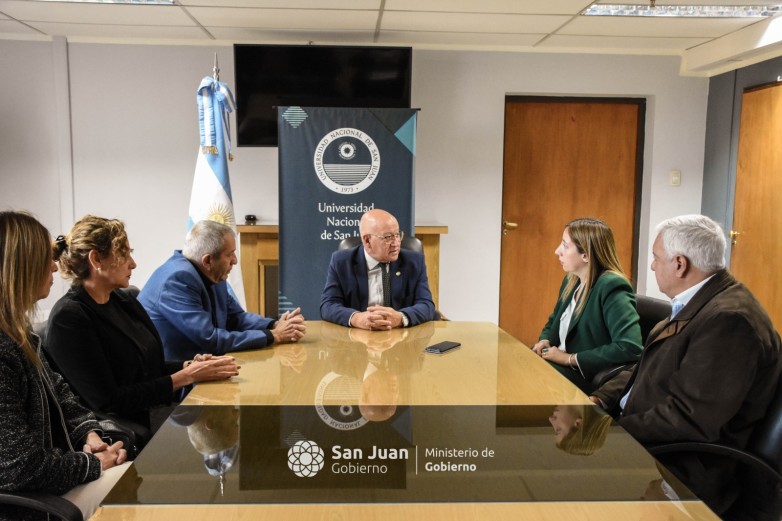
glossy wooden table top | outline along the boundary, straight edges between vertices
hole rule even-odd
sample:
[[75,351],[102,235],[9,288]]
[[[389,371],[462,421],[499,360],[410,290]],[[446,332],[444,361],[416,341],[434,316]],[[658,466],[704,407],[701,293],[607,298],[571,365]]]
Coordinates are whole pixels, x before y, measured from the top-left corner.
[[[419,509],[450,519],[490,519],[526,516],[531,519],[553,519],[559,516],[577,519],[715,519],[681,484],[671,482],[682,501],[665,501],[659,488],[660,470],[653,458],[627,433],[593,405],[399,406],[387,417],[368,419],[363,406],[179,406],[105,500],[97,519],[206,519],[222,517],[241,519],[308,518],[313,514],[333,519],[382,519],[391,515],[417,518]],[[564,408],[579,414],[582,424],[571,437],[560,438],[554,415],[562,415]],[[315,444],[321,460],[303,459],[300,443]]]
[[101,507],[91,519],[95,521],[212,521],[217,519],[227,521],[286,520],[293,521],[383,521],[403,519],[407,521],[466,521],[527,520],[542,521],[585,520],[604,521],[608,520],[623,521],[719,521],[718,517],[702,503],[694,502],[680,504],[669,502],[641,501],[632,502],[538,503],[461,503],[439,504],[337,504],[315,505],[270,505],[180,506],[160,507],[150,506],[128,507]]
[[[592,407],[587,397],[527,347],[491,323],[443,321],[391,332],[368,332],[311,320],[302,343],[234,354],[242,366],[241,375],[227,382],[198,384],[163,427],[91,519],[97,521],[196,520],[382,520],[403,518],[409,521],[524,519],[709,520],[718,519],[704,504],[691,498],[683,501],[655,500],[646,487],[661,477],[652,457],[615,423],[589,456],[568,453],[555,442],[550,417],[555,406]],[[345,481],[332,469],[334,444],[409,447],[414,453],[388,478]],[[481,445],[498,451],[492,465],[472,475],[421,472],[427,447]],[[320,485],[312,478],[295,478],[285,464],[291,432],[322,445],[327,459],[321,474],[332,481]],[[203,413],[232,419],[211,424],[235,426],[227,432],[235,442],[233,449],[209,456],[197,448],[192,428]],[[425,354],[424,347],[446,340],[461,342],[461,348],[444,355]],[[389,418],[382,417],[388,404],[394,404]],[[214,466],[226,469],[218,479]]]
[[[383,332],[352,329],[321,321],[308,321],[306,337],[299,343],[233,354],[242,366],[240,375],[227,382],[198,384],[183,403],[187,405],[216,404],[265,405],[309,405],[331,400],[358,399],[366,389],[367,372],[378,371],[373,380],[391,380],[397,388],[396,400],[399,405],[421,405],[570,404],[589,403],[587,397],[523,344],[491,323],[443,321],[426,323],[412,328]],[[434,355],[423,352],[426,346],[446,340],[461,342],[461,348],[442,355]]]

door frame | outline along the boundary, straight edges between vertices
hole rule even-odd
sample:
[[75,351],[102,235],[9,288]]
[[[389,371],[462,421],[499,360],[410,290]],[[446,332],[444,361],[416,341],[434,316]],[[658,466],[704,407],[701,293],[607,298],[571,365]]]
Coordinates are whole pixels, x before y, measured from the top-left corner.
[[[778,83],[779,70],[782,65],[782,56],[709,78],[709,83],[704,154],[704,169],[701,208],[701,212],[722,224],[726,233],[734,227],[733,217],[735,204],[735,192],[737,172],[739,127],[741,116],[743,94],[747,90]],[[726,255],[726,265],[730,268],[731,246],[729,240]],[[720,152],[727,149],[727,154]]]

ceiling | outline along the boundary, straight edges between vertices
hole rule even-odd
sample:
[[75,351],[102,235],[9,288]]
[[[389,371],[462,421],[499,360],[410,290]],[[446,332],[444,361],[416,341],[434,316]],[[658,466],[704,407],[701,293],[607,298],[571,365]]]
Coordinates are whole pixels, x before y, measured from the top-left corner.
[[[712,75],[782,54],[782,14],[772,18],[672,18],[583,16],[579,14],[592,3],[587,0],[176,0],[175,6],[97,4],[80,4],[34,0],[0,0],[0,39],[47,39],[58,35],[74,41],[204,44],[209,43],[261,43],[383,45],[402,45],[420,49],[483,50],[522,52],[604,53],[681,56],[681,74]],[[657,0],[659,5],[776,5],[782,1]],[[634,2],[604,0],[596,3],[622,4]]]

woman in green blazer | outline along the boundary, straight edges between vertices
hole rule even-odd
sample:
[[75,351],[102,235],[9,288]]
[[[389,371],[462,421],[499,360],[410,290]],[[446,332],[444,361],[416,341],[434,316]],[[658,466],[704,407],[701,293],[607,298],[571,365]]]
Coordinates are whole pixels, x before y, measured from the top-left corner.
[[613,233],[606,223],[598,219],[580,218],[566,224],[561,243],[555,251],[566,275],[561,286],[557,302],[533,350],[587,394],[593,391],[592,378],[604,368],[638,361],[642,350],[641,335],[633,290],[618,261]]

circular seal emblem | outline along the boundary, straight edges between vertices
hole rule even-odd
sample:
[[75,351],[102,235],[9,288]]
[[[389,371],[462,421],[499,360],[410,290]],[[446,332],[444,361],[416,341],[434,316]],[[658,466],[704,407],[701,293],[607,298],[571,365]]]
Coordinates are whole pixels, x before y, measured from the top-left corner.
[[299,441],[288,450],[288,466],[298,477],[313,477],[324,467],[324,454],[322,449],[314,442],[307,440]]
[[316,174],[323,185],[334,192],[342,194],[353,194],[361,192],[370,186],[376,179],[380,169],[380,154],[377,146],[372,138],[363,131],[353,128],[341,128],[330,131],[322,138],[316,147],[313,162]]
[[358,404],[360,393],[360,381],[355,382],[351,379],[333,372],[329,372],[321,380],[316,390],[314,401],[315,408],[321,420],[330,427],[336,430],[347,431],[358,429],[364,426],[369,421],[362,416],[358,407],[354,407],[353,403]]

